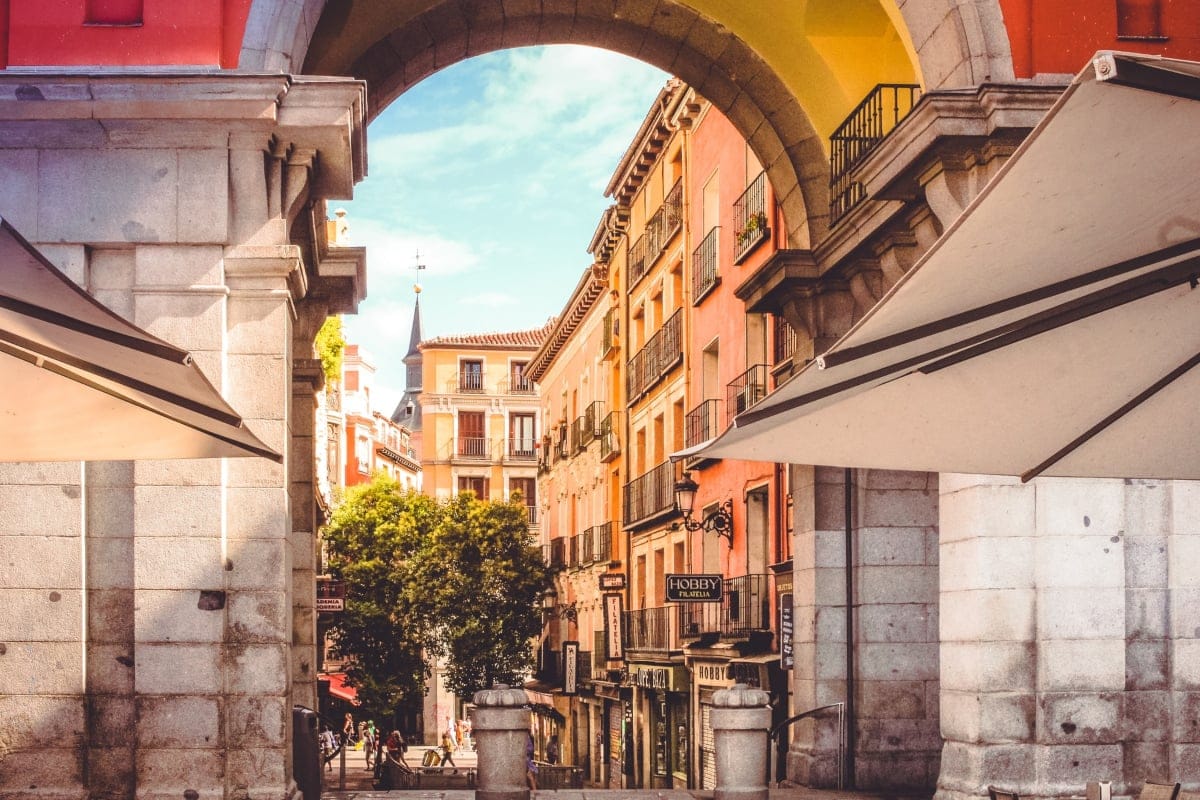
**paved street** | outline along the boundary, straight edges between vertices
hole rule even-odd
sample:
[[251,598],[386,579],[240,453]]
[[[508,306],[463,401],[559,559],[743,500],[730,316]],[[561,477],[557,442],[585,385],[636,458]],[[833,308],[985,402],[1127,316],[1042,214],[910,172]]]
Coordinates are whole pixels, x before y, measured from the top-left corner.
[[[543,797],[549,800],[694,800],[710,800],[713,796],[713,791],[687,790],[615,790],[584,789],[580,790],[540,790],[532,793],[534,797]],[[474,790],[424,790],[384,792],[380,791],[348,791],[342,792],[324,792],[323,797],[341,800],[369,800],[373,798],[394,797],[398,795],[426,800],[474,800]],[[831,790],[816,790],[800,788],[771,789],[770,800],[899,800],[903,796]]]
[[[365,752],[351,749],[346,751],[344,783],[341,778],[342,767],[340,758],[335,758],[324,772],[324,796],[352,797],[365,797],[372,794],[389,794],[373,790],[374,777],[373,770],[366,769]],[[452,756],[456,768],[463,769],[474,769],[477,764],[477,754],[472,750],[466,750],[459,748]],[[437,748],[422,746],[411,746],[404,757],[411,768],[417,769],[421,765],[426,752]],[[446,792],[423,790],[410,794],[427,794],[440,796],[452,794],[468,795],[473,796],[473,792]]]

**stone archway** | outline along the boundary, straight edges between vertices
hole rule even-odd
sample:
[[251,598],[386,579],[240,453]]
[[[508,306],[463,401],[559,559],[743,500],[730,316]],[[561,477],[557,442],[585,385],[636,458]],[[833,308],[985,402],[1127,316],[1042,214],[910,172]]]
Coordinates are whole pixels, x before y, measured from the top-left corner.
[[[254,0],[239,68],[355,76],[368,81],[372,116],[421,79],[462,60],[500,49],[541,44],[570,43],[600,47],[641,59],[683,79],[720,109],[750,143],[781,200],[791,247],[812,247],[828,229],[828,163],[825,136],[875,83],[919,80],[928,88],[950,88],[1012,77],[1011,59],[998,0],[896,4],[891,0],[815,0],[766,15],[729,9],[716,0],[661,0],[635,3],[622,0],[545,0],[535,3],[458,0],[418,3],[411,0],[356,5],[340,0]],[[780,37],[780,31],[794,31],[794,37]]]

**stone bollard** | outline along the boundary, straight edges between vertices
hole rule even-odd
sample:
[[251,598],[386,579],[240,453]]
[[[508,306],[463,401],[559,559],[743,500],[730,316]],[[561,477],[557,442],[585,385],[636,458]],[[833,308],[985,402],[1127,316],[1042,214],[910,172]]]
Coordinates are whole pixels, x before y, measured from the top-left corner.
[[768,742],[771,719],[768,694],[764,690],[750,688],[744,684],[736,684],[730,688],[714,692],[711,721],[715,742],[716,768],[716,785],[713,800],[766,800],[768,796],[767,776]]
[[472,732],[476,743],[477,767],[476,800],[529,800],[530,792],[527,782],[527,741],[530,734],[530,711],[525,707],[529,699],[523,689],[498,684],[492,688],[477,692],[474,697],[475,707],[472,712]]

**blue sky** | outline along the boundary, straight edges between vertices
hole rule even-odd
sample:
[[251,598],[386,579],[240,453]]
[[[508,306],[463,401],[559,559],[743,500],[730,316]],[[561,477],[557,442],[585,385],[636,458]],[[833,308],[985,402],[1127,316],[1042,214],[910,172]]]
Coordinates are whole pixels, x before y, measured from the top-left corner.
[[[604,209],[611,203],[603,190],[668,75],[650,66],[606,51],[574,46],[552,46],[503,51],[468,60],[427,78],[386,108],[368,129],[368,177],[355,189],[355,200],[330,207],[348,210],[350,244],[367,246],[368,296],[357,314],[344,317],[347,340],[361,345],[374,357],[378,370],[375,394],[381,411],[388,414],[404,389],[403,355],[407,349],[416,281],[422,285],[421,306],[425,338],[454,333],[519,330],[538,327],[559,312],[591,258],[586,250]],[[415,271],[417,250],[426,270]]]

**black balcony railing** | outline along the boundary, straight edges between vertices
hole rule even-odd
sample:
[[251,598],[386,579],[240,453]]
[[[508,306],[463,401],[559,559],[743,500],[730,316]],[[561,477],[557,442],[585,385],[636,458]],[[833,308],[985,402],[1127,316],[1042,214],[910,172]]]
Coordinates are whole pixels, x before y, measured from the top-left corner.
[[767,184],[765,172],[760,172],[734,204],[733,211],[733,227],[735,239],[734,243],[733,260],[735,264],[739,263],[761,242],[769,236],[769,216],[767,212]]
[[568,426],[566,422],[562,422],[557,427],[555,437],[555,461],[560,461],[569,457],[570,453],[569,430]]
[[605,314],[603,320],[602,333],[601,354],[602,358],[612,352],[619,347],[619,336],[620,332],[619,317],[616,309],[610,309]]
[[791,358],[795,352],[797,344],[797,336],[795,331],[783,316],[774,316],[773,350],[773,365],[777,365]]
[[675,366],[682,362],[682,321],[681,310],[677,310],[630,360],[627,369],[627,389],[628,403],[632,405]]
[[533,381],[523,376],[512,376],[504,387],[504,392],[508,394],[526,395],[535,393],[535,385]]
[[734,417],[738,414],[748,409],[766,396],[768,389],[768,370],[766,366],[761,364],[750,367],[727,385],[727,425],[731,424]]
[[483,377],[482,373],[476,372],[463,372],[458,374],[457,383],[457,388],[459,392],[466,393],[479,393],[483,391]]
[[529,437],[517,437],[508,439],[507,452],[509,459],[520,461],[534,461],[537,457],[536,439]]
[[567,560],[566,544],[567,540],[564,538],[556,538],[551,540],[549,564],[553,567],[557,567],[561,568],[566,566]]
[[613,526],[612,522],[606,522],[593,528],[594,562],[599,563],[606,563],[611,561],[613,556],[612,545],[612,530]]
[[584,427],[585,445],[588,444],[600,434],[600,426],[604,417],[605,407],[604,403],[600,401],[595,401],[586,407],[583,415],[584,421]]
[[567,548],[567,557],[565,566],[569,568],[573,568],[577,567],[579,562],[578,556],[579,536],[575,536],[566,538]]
[[641,649],[667,651],[680,649],[680,640],[677,634],[677,613],[673,607],[665,606],[629,611],[625,612],[626,646],[631,649]]
[[685,417],[685,446],[691,447],[702,443],[714,438],[718,433],[720,399],[708,399],[687,413]]
[[718,248],[720,227],[714,227],[706,235],[692,255],[692,305],[698,305],[706,295],[714,289],[720,282]]
[[878,84],[831,135],[830,208],[831,224],[836,223],[866,197],[862,184],[853,179],[853,169],[911,112],[921,95],[920,86],[911,84]]
[[490,457],[489,448],[489,443],[487,437],[481,437],[459,436],[457,442],[457,454],[459,457],[472,459],[486,459]]
[[630,291],[644,277],[680,229],[682,221],[682,181],[678,180],[664,199],[663,203],[647,221],[644,232],[630,248],[628,274],[628,282]]
[[600,451],[601,460],[608,463],[620,453],[620,448],[618,434],[618,419],[617,412],[610,412],[599,424]]
[[623,495],[623,519],[626,526],[637,524],[674,511],[674,485],[678,477],[677,463],[666,461],[640,476],[625,484]]
[[538,448],[537,459],[537,465],[539,474],[543,474],[549,472],[551,463],[552,441],[550,436],[547,434],[542,437]]
[[588,528],[576,537],[578,539],[577,556],[577,565],[582,568],[592,564],[594,557],[594,547],[593,542],[594,528]]
[[757,632],[770,630],[771,624],[770,604],[771,590],[771,576],[766,574],[751,574],[732,578],[726,578],[724,582],[724,595],[721,603],[683,603],[678,606],[678,625],[682,636],[688,638],[714,634],[732,638],[743,638]]

